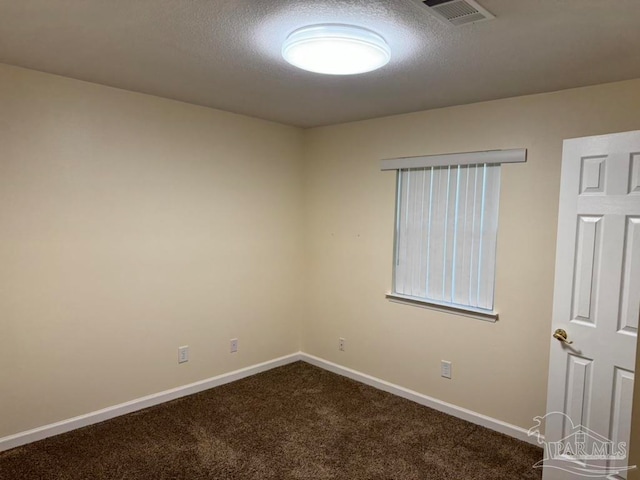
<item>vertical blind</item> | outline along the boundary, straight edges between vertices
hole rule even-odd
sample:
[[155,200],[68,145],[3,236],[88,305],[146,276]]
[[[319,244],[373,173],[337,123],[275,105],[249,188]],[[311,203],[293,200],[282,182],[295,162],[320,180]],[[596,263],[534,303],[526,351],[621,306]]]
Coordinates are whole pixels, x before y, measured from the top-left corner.
[[495,265],[500,185],[500,164],[476,164],[404,169],[398,170],[398,188],[394,285],[395,293],[447,305],[464,306],[485,310],[493,310]]

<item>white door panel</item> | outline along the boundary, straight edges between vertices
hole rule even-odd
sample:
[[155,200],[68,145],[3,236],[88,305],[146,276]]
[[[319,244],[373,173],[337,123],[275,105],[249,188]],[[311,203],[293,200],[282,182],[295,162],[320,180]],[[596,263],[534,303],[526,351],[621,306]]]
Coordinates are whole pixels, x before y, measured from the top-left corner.
[[[629,442],[638,325],[640,314],[640,131],[569,140],[564,142],[554,297],[553,330],[564,329],[572,345],[552,338],[546,428],[546,455],[545,480],[584,480],[586,471],[616,467],[623,469],[618,473],[612,473],[606,478],[625,479],[626,460],[588,458],[584,460],[566,457],[558,461],[552,448],[563,448],[555,443],[565,439],[565,446],[577,438],[589,456],[593,446],[611,439],[615,453],[620,442]],[[568,418],[551,412],[563,412]]]

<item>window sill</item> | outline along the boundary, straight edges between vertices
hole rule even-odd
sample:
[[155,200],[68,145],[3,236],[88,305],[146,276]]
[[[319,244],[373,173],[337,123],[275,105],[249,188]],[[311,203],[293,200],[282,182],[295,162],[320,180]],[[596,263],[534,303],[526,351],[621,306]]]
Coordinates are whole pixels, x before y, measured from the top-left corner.
[[386,298],[392,302],[421,307],[446,313],[459,315],[478,319],[494,323],[498,320],[499,317],[497,312],[486,311],[469,307],[465,307],[440,304],[416,298],[391,293],[387,293]]

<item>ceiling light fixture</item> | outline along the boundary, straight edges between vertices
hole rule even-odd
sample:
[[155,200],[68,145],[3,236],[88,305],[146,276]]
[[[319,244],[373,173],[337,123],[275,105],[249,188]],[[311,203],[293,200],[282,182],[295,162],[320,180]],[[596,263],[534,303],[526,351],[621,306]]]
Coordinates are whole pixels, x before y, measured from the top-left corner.
[[374,32],[364,28],[355,26],[338,24],[321,24],[301,28],[291,33],[283,44],[282,55],[287,62],[301,69],[317,73],[335,75],[348,75],[364,73],[378,69],[387,64],[391,57],[390,49],[384,38]]

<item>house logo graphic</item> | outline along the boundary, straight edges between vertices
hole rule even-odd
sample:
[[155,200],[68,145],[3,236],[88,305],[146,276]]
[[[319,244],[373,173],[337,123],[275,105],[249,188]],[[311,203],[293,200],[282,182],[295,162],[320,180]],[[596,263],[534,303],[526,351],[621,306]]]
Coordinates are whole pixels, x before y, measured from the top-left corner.
[[[627,466],[627,442],[615,442],[582,425],[575,425],[569,416],[561,412],[552,412],[542,417],[538,416],[533,419],[537,424],[528,430],[528,437],[535,436],[539,444],[544,446],[544,458],[535,464],[533,468],[554,468],[576,475],[593,478],[601,478],[612,475],[620,475],[625,472],[637,468],[633,466]],[[565,436],[558,441],[546,442],[539,431],[543,421],[547,421],[550,417],[554,421],[563,422]]]

